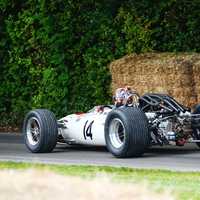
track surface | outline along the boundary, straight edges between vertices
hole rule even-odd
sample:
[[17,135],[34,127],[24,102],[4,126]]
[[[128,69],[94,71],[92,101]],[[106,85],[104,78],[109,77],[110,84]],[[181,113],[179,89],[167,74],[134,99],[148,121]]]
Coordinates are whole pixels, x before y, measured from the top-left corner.
[[166,169],[180,171],[200,171],[200,149],[194,144],[190,144],[183,147],[156,147],[149,149],[147,153],[146,152],[142,158],[118,159],[114,158],[105,148],[87,147],[61,145],[57,145],[55,149],[52,153],[38,154],[33,154],[28,151],[24,145],[22,136],[19,134],[4,133],[0,133],[0,161],[15,161],[20,162],[20,161],[40,163],[65,164],[104,165],[110,166],[127,167],[137,168],[160,169]]

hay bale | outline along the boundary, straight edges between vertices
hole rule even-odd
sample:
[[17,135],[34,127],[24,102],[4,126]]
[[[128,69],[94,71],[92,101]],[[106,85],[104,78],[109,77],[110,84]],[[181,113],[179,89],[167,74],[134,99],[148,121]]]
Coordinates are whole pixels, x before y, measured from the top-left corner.
[[148,92],[153,92],[166,93],[174,97],[181,103],[188,106],[191,106],[200,102],[200,77],[198,73],[200,72],[200,54],[191,54],[183,53],[179,54],[169,53],[147,53],[138,55],[136,54],[129,55],[122,58],[111,63],[110,69],[112,76],[112,89],[113,93],[116,88],[128,85],[135,89],[141,94]]
[[200,60],[198,60],[198,61],[194,63],[193,68],[193,72],[194,86],[195,86],[194,89],[196,93],[197,101],[198,102],[200,103]]

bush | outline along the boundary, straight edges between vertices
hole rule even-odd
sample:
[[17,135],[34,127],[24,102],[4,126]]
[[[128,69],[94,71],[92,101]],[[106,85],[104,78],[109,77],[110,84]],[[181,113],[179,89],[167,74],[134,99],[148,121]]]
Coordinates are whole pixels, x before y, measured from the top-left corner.
[[85,111],[97,104],[105,104],[110,103],[111,97],[110,87],[111,77],[107,66],[113,60],[127,54],[135,52],[137,53],[153,51],[194,51],[198,52],[200,49],[200,39],[199,28],[200,18],[198,14],[200,10],[199,4],[197,0],[189,1],[185,0],[181,1],[176,0],[164,1],[137,0],[133,1],[129,0],[125,1],[120,0],[94,1],[88,0],[84,1],[60,0],[29,0],[25,1],[21,0],[17,1],[13,0],[0,0],[0,66],[1,72],[0,79],[1,83],[0,92],[0,113],[1,119],[0,126],[15,125],[20,124],[25,114],[29,109],[45,107],[53,111],[58,118],[64,115],[77,111]]

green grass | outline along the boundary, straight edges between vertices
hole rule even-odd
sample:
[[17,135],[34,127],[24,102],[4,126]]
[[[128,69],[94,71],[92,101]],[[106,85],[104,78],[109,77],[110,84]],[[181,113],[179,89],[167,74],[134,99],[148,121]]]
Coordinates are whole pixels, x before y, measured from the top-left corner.
[[116,182],[128,182],[134,183],[147,182],[151,188],[157,191],[161,191],[167,189],[171,190],[173,194],[177,195],[177,199],[185,200],[188,199],[200,199],[200,173],[196,172],[178,172],[163,170],[145,170],[141,169],[121,168],[102,166],[90,166],[56,165],[34,164],[26,163],[4,162],[0,162],[0,170],[5,169],[12,169],[23,170],[32,168],[42,170],[47,170],[64,175],[71,176],[79,176],[85,178],[91,179],[99,174],[103,174],[112,178]]

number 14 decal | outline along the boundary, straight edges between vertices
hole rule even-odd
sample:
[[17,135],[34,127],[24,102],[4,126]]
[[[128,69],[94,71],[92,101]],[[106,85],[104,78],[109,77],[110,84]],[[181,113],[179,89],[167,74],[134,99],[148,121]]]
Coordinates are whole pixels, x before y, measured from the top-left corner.
[[92,121],[88,124],[88,119],[85,123],[83,131],[84,137],[86,141],[88,136],[92,141],[92,135],[93,137],[92,132],[92,126],[94,122],[94,120]]

